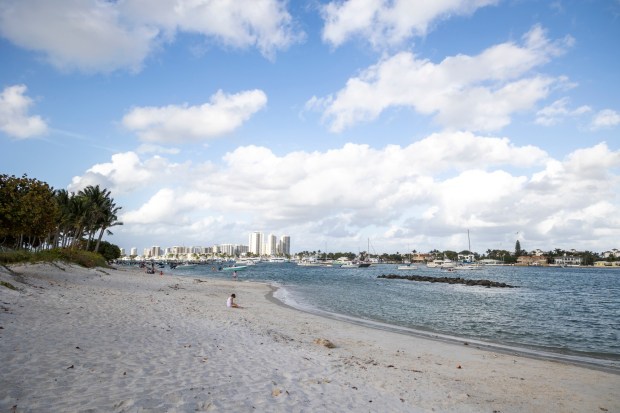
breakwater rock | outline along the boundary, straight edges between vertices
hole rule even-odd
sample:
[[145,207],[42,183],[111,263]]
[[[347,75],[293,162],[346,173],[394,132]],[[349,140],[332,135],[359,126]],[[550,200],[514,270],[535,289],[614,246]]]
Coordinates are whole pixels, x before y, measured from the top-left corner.
[[408,275],[384,274],[379,276],[376,278],[393,279],[404,279],[412,281],[416,281],[437,283],[460,284],[471,286],[481,286],[489,288],[493,287],[500,288],[517,288],[514,286],[501,282],[492,281],[484,279],[466,279],[459,277],[436,277],[416,275]]

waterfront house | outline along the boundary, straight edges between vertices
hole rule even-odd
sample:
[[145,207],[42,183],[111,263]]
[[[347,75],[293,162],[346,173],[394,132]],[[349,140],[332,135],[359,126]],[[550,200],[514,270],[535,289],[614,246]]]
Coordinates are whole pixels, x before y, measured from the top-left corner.
[[546,256],[542,255],[529,255],[527,256],[519,256],[517,259],[516,265],[521,266],[547,266],[548,264]]

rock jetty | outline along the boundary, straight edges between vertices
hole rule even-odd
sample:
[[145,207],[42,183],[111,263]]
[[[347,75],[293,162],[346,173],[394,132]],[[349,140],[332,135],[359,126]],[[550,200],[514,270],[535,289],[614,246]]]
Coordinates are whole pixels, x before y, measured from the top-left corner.
[[414,281],[437,283],[460,284],[471,286],[481,286],[489,288],[493,287],[500,288],[516,288],[516,286],[511,285],[501,282],[492,281],[484,279],[466,279],[459,277],[436,277],[416,275],[408,275],[384,274],[379,276],[376,278],[393,279],[404,279]]

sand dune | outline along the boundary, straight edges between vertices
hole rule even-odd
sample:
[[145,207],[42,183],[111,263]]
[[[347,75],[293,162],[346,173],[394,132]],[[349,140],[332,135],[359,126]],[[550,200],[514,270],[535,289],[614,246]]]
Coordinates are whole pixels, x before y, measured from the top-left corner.
[[[85,269],[64,264],[41,264],[0,268],[0,279],[17,287],[18,291],[0,286],[0,411],[192,412],[196,411],[335,412],[351,411],[394,412],[524,412],[583,412],[620,411],[620,375],[552,361],[538,360],[378,330],[313,315],[272,303],[267,297],[272,289],[266,284],[175,276],[148,275],[133,269]],[[225,302],[230,293],[236,293],[241,309],[227,309]]]

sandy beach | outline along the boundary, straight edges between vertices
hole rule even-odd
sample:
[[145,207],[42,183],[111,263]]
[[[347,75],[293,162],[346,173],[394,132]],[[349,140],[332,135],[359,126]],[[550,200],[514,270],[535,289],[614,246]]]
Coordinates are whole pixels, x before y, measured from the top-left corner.
[[[447,343],[363,326],[310,314],[274,302],[269,284],[176,276],[165,270],[163,277],[128,269],[89,269],[63,264],[0,266],[0,280],[15,286],[17,291],[0,285],[0,411],[5,412],[192,412],[197,411],[254,412],[620,412],[620,374],[575,365],[480,349],[473,345]],[[240,309],[226,308],[226,298],[235,292]]]

